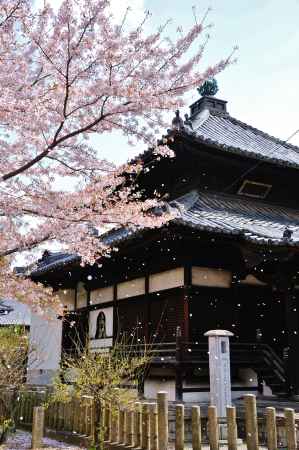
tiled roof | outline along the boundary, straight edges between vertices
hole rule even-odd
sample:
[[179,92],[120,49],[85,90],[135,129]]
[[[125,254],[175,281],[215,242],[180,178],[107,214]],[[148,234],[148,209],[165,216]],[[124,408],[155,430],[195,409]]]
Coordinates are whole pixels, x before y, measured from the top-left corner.
[[[176,216],[170,223],[184,226],[203,231],[237,236],[248,241],[260,244],[287,246],[299,246],[299,211],[235,196],[202,192],[194,190],[170,203],[169,206]],[[35,269],[31,272],[31,276],[39,276],[47,272],[81,260],[78,255],[55,252],[48,252],[37,264]],[[127,228],[122,228],[109,231],[102,238],[107,245],[118,245],[128,240],[142,235],[147,229],[141,228],[133,230]],[[288,240],[284,234],[287,229],[292,234]]]
[[[247,240],[257,243],[271,243],[274,245],[299,245],[299,211],[242,198],[232,196],[193,191],[172,203],[172,207],[176,208],[178,212],[175,222],[182,224],[201,230],[240,236]],[[291,234],[291,238],[287,239],[283,236],[286,229],[290,230]]]
[[80,262],[81,257],[75,254],[69,254],[61,252],[54,252],[46,251],[40,260],[38,260],[33,269],[30,270],[30,275],[34,277],[42,275],[42,274],[63,266],[76,262]]
[[213,146],[230,153],[234,153],[260,160],[264,160],[278,165],[287,166],[299,169],[299,148],[295,146],[280,140],[246,124],[232,117],[229,114],[205,109],[192,120],[192,128],[186,125],[183,130],[200,142]]

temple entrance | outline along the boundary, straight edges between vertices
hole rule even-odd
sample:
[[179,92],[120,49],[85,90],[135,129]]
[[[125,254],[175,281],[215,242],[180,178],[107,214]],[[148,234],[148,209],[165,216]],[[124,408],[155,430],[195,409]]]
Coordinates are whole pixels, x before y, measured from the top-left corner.
[[235,333],[232,342],[254,343],[258,342],[270,345],[280,357],[283,357],[283,353],[287,343],[286,334],[285,307],[283,295],[267,287],[260,286],[256,287],[244,285],[227,289],[203,288],[193,288],[192,294],[189,303],[189,324],[190,340],[194,342],[204,340],[203,335],[207,330],[216,329],[224,329]]
[[194,342],[205,340],[204,335],[205,332],[212,329],[223,329],[231,331],[235,334],[235,322],[234,317],[235,303],[231,289],[209,288],[193,288],[192,293],[189,299],[189,340]]

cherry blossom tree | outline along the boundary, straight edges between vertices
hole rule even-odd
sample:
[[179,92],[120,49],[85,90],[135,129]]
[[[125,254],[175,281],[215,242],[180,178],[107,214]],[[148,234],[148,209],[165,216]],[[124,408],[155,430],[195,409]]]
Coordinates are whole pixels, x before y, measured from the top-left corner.
[[[31,250],[46,242],[57,241],[70,251],[79,253],[84,261],[93,262],[108,250],[91,230],[122,225],[156,227],[168,220],[167,215],[157,216],[152,214],[153,208],[159,204],[160,198],[142,199],[134,180],[144,168],[140,162],[116,168],[112,163],[102,159],[100,150],[89,144],[90,135],[121,131],[128,139],[146,143],[159,156],[173,156],[166,143],[156,145],[162,127],[169,125],[165,122],[165,113],[184,105],[184,94],[221,71],[231,62],[231,56],[204,70],[200,65],[207,42],[205,17],[201,22],[196,18],[193,26],[185,32],[178,28],[176,39],[172,40],[166,36],[167,23],[152,33],[148,32],[149,13],[145,13],[144,20],[134,29],[127,26],[128,9],[121,23],[116,23],[110,12],[108,0],[64,0],[56,13],[46,1],[42,9],[36,11],[29,0],[1,0],[0,21],[0,148],[0,296],[12,295],[40,306],[52,298],[52,293],[12,273],[10,267],[11,258],[17,253]],[[71,188],[64,190],[57,188],[60,179],[65,179]]]

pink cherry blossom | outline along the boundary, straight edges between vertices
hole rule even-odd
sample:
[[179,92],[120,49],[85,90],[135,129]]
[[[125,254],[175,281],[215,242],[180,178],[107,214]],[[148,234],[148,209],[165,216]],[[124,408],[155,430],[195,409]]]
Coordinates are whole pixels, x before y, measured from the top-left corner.
[[[166,37],[167,24],[150,33],[146,31],[150,16],[146,14],[144,21],[135,29],[128,27],[125,19],[117,25],[111,16],[108,0],[65,0],[56,14],[47,2],[42,9],[35,11],[30,0],[2,0],[0,15],[0,147],[0,231],[0,297],[14,296],[42,310],[48,302],[62,305],[49,288],[45,289],[11,272],[9,258],[18,252],[30,250],[46,242],[60,242],[66,250],[82,254],[82,261],[91,263],[109,251],[90,230],[94,228],[105,230],[112,226],[159,227],[169,220],[171,214],[155,215],[151,211],[160,204],[159,196],[143,200],[134,181],[136,177],[144,168],[141,161],[118,168],[100,157],[100,150],[89,145],[89,137],[93,134],[112,133],[118,129],[130,140],[145,144],[153,149],[153,157],[174,157],[167,143],[157,144],[157,131],[168,126],[165,120],[165,113],[184,105],[184,94],[224,69],[231,61],[231,56],[210,67],[202,68],[201,63],[206,43],[206,24],[197,20],[185,34],[179,27],[177,39],[172,40]],[[56,182],[60,178],[66,178],[74,188],[66,193],[57,189]]]

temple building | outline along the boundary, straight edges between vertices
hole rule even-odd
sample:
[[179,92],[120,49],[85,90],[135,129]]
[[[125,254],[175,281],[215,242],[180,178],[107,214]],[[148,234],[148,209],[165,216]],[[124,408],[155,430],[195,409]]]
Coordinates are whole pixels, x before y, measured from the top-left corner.
[[[299,210],[298,191],[299,148],[275,138],[230,116],[226,101],[205,94],[190,106],[190,115],[183,120],[178,111],[165,138],[176,157],[157,159],[149,149],[138,157],[151,168],[137,180],[146,197],[158,192],[167,198],[165,208],[173,213],[173,220],[159,229],[115,229],[98,238],[119,249],[98,265],[81,267],[79,255],[46,252],[31,273],[32,279],[52,286],[59,292],[70,317],[69,321],[57,321],[57,327],[61,327],[61,347],[55,349],[58,362],[61,350],[71,351],[78,336],[83,340],[88,336],[91,348],[98,351],[111,346],[121,333],[134,334],[140,345],[145,340],[153,345],[154,355],[144,385],[140,387],[146,397],[152,398],[158,389],[168,390],[171,399],[204,401],[209,397],[207,338],[203,335],[210,329],[231,330],[231,366],[233,398],[239,397],[246,392],[264,395],[299,396],[299,328],[298,324],[299,262]],[[50,371],[39,369],[39,382],[49,382],[50,372],[56,368],[52,366]]]

